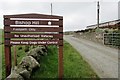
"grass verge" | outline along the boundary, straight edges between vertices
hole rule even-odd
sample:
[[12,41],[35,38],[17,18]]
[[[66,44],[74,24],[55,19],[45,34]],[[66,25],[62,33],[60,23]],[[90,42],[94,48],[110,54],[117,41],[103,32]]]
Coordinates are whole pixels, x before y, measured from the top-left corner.
[[98,78],[98,77],[94,71],[92,70],[90,66],[82,57],[70,44],[65,41],[64,42],[64,78]]

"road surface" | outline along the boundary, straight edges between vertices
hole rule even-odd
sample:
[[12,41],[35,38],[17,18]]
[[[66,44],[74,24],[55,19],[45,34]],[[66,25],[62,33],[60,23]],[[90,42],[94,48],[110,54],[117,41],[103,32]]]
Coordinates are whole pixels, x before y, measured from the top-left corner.
[[64,40],[65,40],[71,44],[83,57],[91,66],[92,68],[97,74],[100,78],[118,78],[118,50],[116,49],[112,49],[114,48],[107,47],[103,45],[98,44],[87,40],[75,38],[76,37],[72,37],[72,35],[66,35],[64,36]]

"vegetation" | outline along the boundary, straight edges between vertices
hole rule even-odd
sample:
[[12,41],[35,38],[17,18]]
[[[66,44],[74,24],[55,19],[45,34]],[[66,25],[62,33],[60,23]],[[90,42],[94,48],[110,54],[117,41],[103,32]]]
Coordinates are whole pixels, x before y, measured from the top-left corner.
[[33,78],[57,78],[58,76],[58,52],[57,54],[58,51],[56,46],[49,46],[48,49],[48,55],[43,57],[41,57],[41,61],[40,62],[41,67],[39,69],[38,68],[36,72],[33,72],[32,77]]
[[[1,28],[0,30],[0,78],[2,74],[1,72],[3,71],[6,71],[2,69],[6,66],[2,63],[4,62],[3,51],[4,53],[3,48],[3,44],[2,45],[1,43],[3,43],[3,31]],[[5,72],[3,72],[3,73],[4,73]]]
[[0,80],[2,76],[2,46],[0,44]]
[[[68,43],[64,41],[64,56],[63,54],[64,58],[64,78],[98,78],[98,77],[95,73],[91,68],[89,64],[84,60],[83,59],[77,51]],[[49,46],[48,48],[48,52],[49,52],[47,56],[41,57],[41,62],[40,60],[41,65],[41,68],[37,69],[37,71],[33,73],[32,78],[58,78],[58,53],[57,53],[58,51],[56,46]]]
[[83,59],[81,55],[68,43],[66,42],[64,42],[64,78],[98,78],[98,77],[91,68],[89,64],[84,60]]

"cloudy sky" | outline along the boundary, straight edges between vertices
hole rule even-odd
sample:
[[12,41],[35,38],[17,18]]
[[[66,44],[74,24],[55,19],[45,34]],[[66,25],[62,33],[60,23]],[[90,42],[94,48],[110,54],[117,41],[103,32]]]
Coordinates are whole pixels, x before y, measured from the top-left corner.
[[[0,0],[0,28],[3,28],[3,15],[21,14],[28,13],[33,13],[46,14],[50,14],[50,4],[52,1],[53,5],[53,15],[59,15],[64,17],[64,31],[68,31],[85,29],[87,27],[85,26],[96,24],[97,22],[97,1],[95,0],[66,0],[68,1],[60,0],[28,0]],[[100,22],[104,22],[118,19],[118,0],[101,0],[100,3]]]

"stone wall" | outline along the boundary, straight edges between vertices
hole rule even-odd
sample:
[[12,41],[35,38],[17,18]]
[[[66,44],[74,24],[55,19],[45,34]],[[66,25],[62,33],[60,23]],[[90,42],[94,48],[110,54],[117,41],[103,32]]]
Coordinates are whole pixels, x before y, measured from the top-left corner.
[[98,33],[95,32],[88,32],[84,33],[74,33],[74,35],[75,37],[84,39],[92,41],[98,43],[103,44],[103,33],[96,34]]
[[34,48],[28,52],[26,52],[26,56],[22,58],[21,62],[16,66],[11,69],[11,74],[5,79],[7,80],[11,79],[20,80],[25,80],[29,79],[33,70],[33,69],[41,67],[40,66],[40,62],[39,64],[40,56],[44,56],[47,55],[47,47],[45,46],[39,46],[35,48]]

